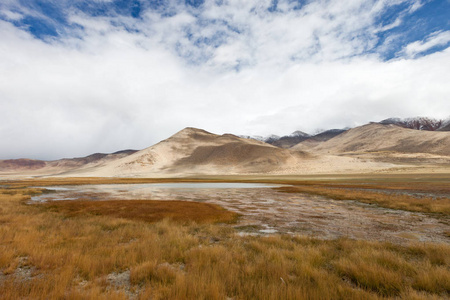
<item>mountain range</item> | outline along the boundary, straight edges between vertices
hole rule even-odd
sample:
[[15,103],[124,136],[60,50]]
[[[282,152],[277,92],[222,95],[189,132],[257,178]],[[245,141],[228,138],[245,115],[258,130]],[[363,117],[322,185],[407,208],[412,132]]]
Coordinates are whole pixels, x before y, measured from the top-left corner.
[[[262,141],[283,148],[290,148],[305,140],[316,141],[325,141],[334,137],[350,129],[349,127],[341,129],[330,129],[323,131],[321,131],[313,135],[300,131],[296,131],[290,134],[291,135],[280,136],[272,134],[266,137],[258,136],[240,136],[246,138],[250,138]],[[386,125],[391,124],[396,125],[401,127],[419,130],[434,131],[450,131],[450,118],[446,119],[438,119],[423,117],[416,117],[414,118],[390,118],[383,120],[377,123]],[[374,124],[378,122],[370,122]]]
[[351,173],[425,170],[447,172],[450,165],[450,134],[448,121],[422,118],[410,119],[399,119],[391,118],[380,122],[368,124],[350,129],[332,129],[313,135],[298,131],[290,135],[263,141],[254,138],[242,137],[230,134],[218,135],[199,129],[188,127],[165,140],[142,150],[125,150],[109,154],[97,153],[86,157],[48,161],[25,159],[0,160],[0,177],[7,178],[21,176],[64,176],[68,177],[87,176],[156,177],[246,174],[296,174]]

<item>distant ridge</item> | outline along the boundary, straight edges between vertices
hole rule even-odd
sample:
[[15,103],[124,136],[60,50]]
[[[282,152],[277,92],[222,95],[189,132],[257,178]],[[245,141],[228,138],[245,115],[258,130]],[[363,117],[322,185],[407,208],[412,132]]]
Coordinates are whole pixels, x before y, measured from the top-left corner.
[[282,148],[290,148],[304,141],[317,142],[322,142],[327,140],[341,133],[346,131],[348,129],[331,129],[329,130],[323,131],[317,134],[313,135],[300,131],[296,131],[289,135],[284,136],[280,137],[276,135],[271,135],[267,137],[255,136],[240,136],[240,137],[258,140]]
[[95,153],[85,157],[69,158],[65,158],[57,160],[49,161],[26,159],[16,159],[0,160],[0,172],[13,171],[37,171],[41,169],[53,169],[63,171],[70,170],[76,168],[82,168],[86,166],[92,166],[130,155],[138,151],[128,149],[126,150],[121,150],[110,154],[102,153]]
[[[315,146],[336,136],[352,128],[345,128],[343,129],[331,129],[320,132],[314,135],[310,135],[301,131],[296,131],[292,134],[283,136],[271,135],[266,137],[258,136],[241,136],[241,137],[254,139],[266,142],[275,146],[283,148],[290,148],[300,143],[310,144]],[[370,122],[386,125],[396,125],[405,128],[429,131],[450,131],[450,117],[447,119],[437,119],[425,117],[413,117],[411,118],[390,118],[377,122]]]
[[386,124],[372,123],[351,129],[335,137],[317,145],[309,145],[301,143],[294,147],[294,149],[309,151],[316,153],[348,153],[352,152],[359,153],[386,151],[402,153],[424,153],[450,156],[450,134],[447,132],[439,132],[412,130],[391,124]]
[[424,117],[417,117],[413,118],[390,118],[383,120],[378,123],[387,125],[391,124],[406,128],[418,130],[435,131],[446,131],[450,130],[450,119],[444,120],[440,119],[436,119]]
[[271,144],[278,147],[285,148],[289,148],[311,137],[310,136],[310,135],[304,132],[298,130],[287,136],[284,136],[278,139],[271,142],[269,143]]

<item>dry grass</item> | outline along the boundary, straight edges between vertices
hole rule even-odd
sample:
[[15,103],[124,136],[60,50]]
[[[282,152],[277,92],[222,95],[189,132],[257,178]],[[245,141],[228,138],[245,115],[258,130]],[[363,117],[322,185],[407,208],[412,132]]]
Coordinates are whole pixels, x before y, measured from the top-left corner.
[[115,207],[107,205],[112,214],[96,215],[92,207],[88,206],[73,213],[64,205],[44,209],[40,206],[25,204],[31,194],[41,191],[24,189],[0,189],[0,299],[125,299],[129,298],[146,299],[224,299],[228,297],[235,299],[380,299],[384,298],[427,299],[449,298],[450,294],[450,245],[419,244],[406,247],[386,243],[357,241],[345,239],[326,241],[303,237],[282,236],[256,237],[240,237],[228,226],[217,224],[199,224],[195,222],[176,222],[166,219],[151,223],[140,220],[123,218],[113,212]]
[[335,185],[320,184],[301,186],[301,185],[277,188],[281,191],[289,193],[304,193],[324,196],[327,197],[338,200],[355,200],[366,203],[375,204],[388,208],[405,210],[418,212],[435,213],[440,213],[446,215],[450,215],[450,198],[446,197],[415,197],[410,195],[393,193],[379,192],[367,190],[369,188],[360,188],[358,185],[358,189],[347,187],[349,186],[339,187],[335,187]]

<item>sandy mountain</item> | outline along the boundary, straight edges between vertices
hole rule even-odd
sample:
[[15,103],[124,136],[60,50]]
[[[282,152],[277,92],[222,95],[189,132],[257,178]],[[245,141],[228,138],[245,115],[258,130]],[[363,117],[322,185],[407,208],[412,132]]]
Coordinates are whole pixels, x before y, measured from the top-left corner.
[[217,135],[200,129],[186,128],[155,145],[118,160],[112,161],[102,166],[90,169],[78,170],[64,174],[64,176],[91,176],[152,177],[163,177],[201,175],[268,174],[305,174],[359,172],[371,172],[375,170],[381,170],[393,167],[392,163],[373,162],[352,157],[344,157],[332,155],[320,155],[310,154],[302,151],[279,148],[257,140],[242,138],[231,134]]
[[309,146],[302,143],[294,147],[295,149],[312,151],[316,153],[361,153],[385,151],[403,153],[422,153],[450,156],[450,132],[422,131],[405,128],[390,124],[386,125],[375,123],[365,125],[351,129],[321,144]]
[[[23,160],[15,163],[30,168],[38,168],[30,171],[5,172],[9,177],[29,175],[75,177],[81,176],[86,177],[179,177],[201,175],[267,174],[276,175],[350,173],[383,172],[394,168],[398,170],[418,166],[398,159],[383,160],[359,153],[375,153],[369,151],[402,151],[416,157],[422,152],[431,153],[442,160],[443,155],[449,155],[449,133],[411,130],[392,125],[371,124],[347,131],[311,148],[301,144],[289,149],[280,148],[260,141],[238,137],[230,134],[218,135],[199,129],[186,128],[165,140],[145,149],[132,153],[121,153],[104,156],[96,154],[85,158],[47,162],[45,167],[41,167],[41,162]],[[444,164],[448,164],[448,159],[444,159]],[[309,152],[301,150],[307,147]],[[429,156],[425,163],[429,165]],[[5,173],[0,171],[4,177]]]
[[284,169],[291,164],[295,164],[308,155],[301,152],[294,152],[279,148],[257,140],[241,138],[230,134],[218,135],[199,129],[189,127],[184,129],[167,139],[162,141],[155,145],[135,153],[122,159],[117,160],[89,172],[93,176],[157,176],[163,174],[218,174],[241,173],[259,173],[270,172]]

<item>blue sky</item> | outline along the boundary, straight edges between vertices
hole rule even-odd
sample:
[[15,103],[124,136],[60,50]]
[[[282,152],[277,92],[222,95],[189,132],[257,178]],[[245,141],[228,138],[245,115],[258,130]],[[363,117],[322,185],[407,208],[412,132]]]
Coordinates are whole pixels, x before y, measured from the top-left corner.
[[11,146],[0,150],[0,158],[17,157],[54,158],[87,154],[98,151],[109,152],[125,148],[144,148],[187,126],[197,126],[217,133],[232,132],[238,134],[287,134],[295,130],[311,132],[321,128],[353,126],[394,116],[405,117],[420,115],[441,118],[450,117],[449,58],[450,32],[450,1],[401,0],[369,1],[355,0],[343,1],[331,0],[323,1],[187,0],[183,1],[99,0],[83,1],[3,0],[0,4],[0,97],[2,120],[0,126],[0,138]]
[[[172,18],[178,14],[188,14],[194,17],[193,22],[177,27],[193,48],[216,47],[226,44],[229,37],[236,33],[245,33],[247,24],[240,22],[232,23],[232,18],[223,15],[209,16],[204,13],[213,6],[216,10],[238,1],[204,1],[196,0],[174,1],[109,0],[85,1],[66,1],[25,0],[9,1],[0,5],[1,12],[0,19],[11,23],[18,28],[28,32],[38,39],[48,42],[54,42],[71,37],[77,37],[82,38],[87,28],[71,19],[75,15],[83,14],[85,18],[106,19],[112,27],[122,30],[144,34],[154,25],[146,19],[145,14],[156,14],[164,18]],[[450,31],[450,2],[446,0],[436,1],[390,1],[378,2],[380,6],[375,13],[370,15],[371,21],[370,26],[376,29],[364,31],[365,27],[360,28],[353,38],[371,43],[355,55],[374,53],[382,59],[387,60],[403,57],[408,54],[403,51],[408,44],[418,41],[426,41],[432,34]],[[262,7],[250,7],[248,13],[260,14],[262,18],[276,18],[297,11],[300,15],[305,6],[313,5],[315,1],[260,1]],[[449,46],[449,39],[417,53],[415,57],[441,51]],[[222,24],[211,34],[196,34],[192,32],[200,27],[208,27],[214,24]],[[362,5],[353,10],[355,14],[369,10],[376,5],[378,1],[364,1]],[[331,11],[327,17],[331,20],[336,18]],[[333,1],[316,1],[324,3]],[[188,61],[191,57],[184,55]],[[197,59],[192,63],[200,63]]]

